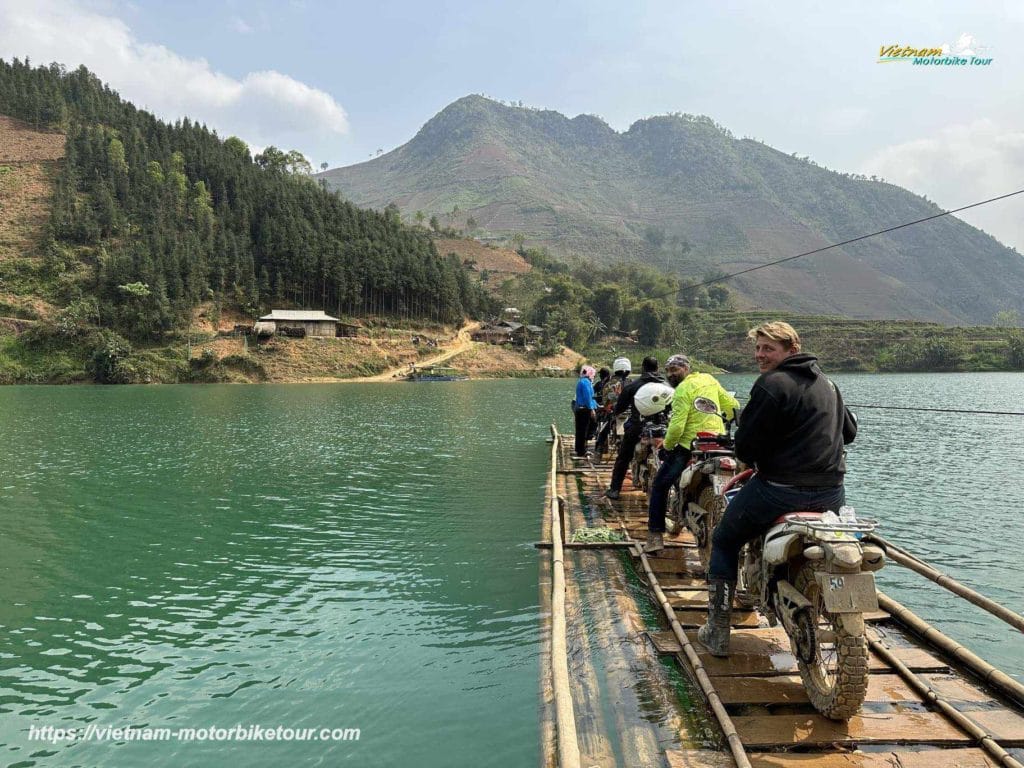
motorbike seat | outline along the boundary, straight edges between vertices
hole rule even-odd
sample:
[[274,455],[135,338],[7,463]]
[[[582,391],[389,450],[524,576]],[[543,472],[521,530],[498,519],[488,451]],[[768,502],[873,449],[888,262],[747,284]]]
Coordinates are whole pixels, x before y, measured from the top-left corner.
[[734,444],[733,439],[727,435],[701,431],[697,433],[696,437],[693,441],[691,448],[696,451],[707,452],[713,452],[732,451]]
[[821,518],[825,514],[821,512],[803,511],[795,511],[791,512],[788,512],[775,519],[772,525],[778,525],[786,523],[789,516],[796,516],[801,519],[814,520]]

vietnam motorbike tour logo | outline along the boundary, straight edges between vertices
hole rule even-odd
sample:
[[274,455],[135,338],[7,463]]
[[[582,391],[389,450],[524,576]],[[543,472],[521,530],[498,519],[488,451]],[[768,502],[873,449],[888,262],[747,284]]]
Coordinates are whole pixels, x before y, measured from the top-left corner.
[[940,46],[919,47],[897,43],[880,47],[878,63],[911,63],[917,66],[990,66],[994,58],[986,54],[989,50],[988,46],[980,45],[974,36],[963,32],[954,44],[946,43]]

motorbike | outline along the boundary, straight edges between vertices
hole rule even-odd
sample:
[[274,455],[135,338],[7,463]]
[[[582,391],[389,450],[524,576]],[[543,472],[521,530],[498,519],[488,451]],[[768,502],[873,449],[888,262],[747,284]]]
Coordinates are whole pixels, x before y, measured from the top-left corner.
[[[773,627],[781,623],[787,634],[809,700],[818,712],[831,719],[847,720],[859,710],[865,698],[868,682],[868,658],[863,613],[878,610],[874,573],[884,566],[884,553],[879,547],[862,542],[862,538],[879,527],[875,520],[858,518],[853,508],[842,506],[837,513],[796,511],[780,516],[764,535],[747,544],[741,553],[736,599],[741,606],[760,608]],[[730,500],[754,471],[748,469],[729,482],[723,493]]]
[[628,419],[628,414],[613,415],[609,416],[612,421],[608,434],[606,453],[614,458],[618,453],[625,430],[625,424]]
[[669,385],[658,382],[652,382],[640,388],[634,396],[634,404],[641,418],[641,435],[634,451],[630,466],[634,487],[648,493],[653,479],[660,467],[660,462],[656,445],[657,441],[664,439],[671,412],[671,402],[674,391]]
[[[738,467],[731,431],[732,423],[724,420],[727,430],[725,434],[699,432],[691,444],[691,456],[690,463],[680,476],[675,494],[670,494],[667,516],[669,526],[677,529],[686,526],[694,536],[701,565],[706,571],[710,563],[711,545],[711,534],[724,513],[726,504],[724,489],[736,474]],[[696,398],[694,406],[698,411],[721,416],[716,403],[708,398]]]
[[656,439],[663,439],[667,430],[667,419],[644,419],[640,439],[635,449],[630,467],[634,487],[646,493],[650,491],[651,482],[660,467],[658,452],[654,447]]

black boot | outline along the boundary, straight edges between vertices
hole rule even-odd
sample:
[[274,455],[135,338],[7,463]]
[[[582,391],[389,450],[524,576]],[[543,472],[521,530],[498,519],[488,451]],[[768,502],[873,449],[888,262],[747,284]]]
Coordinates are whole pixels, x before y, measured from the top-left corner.
[[735,582],[731,582],[724,579],[709,579],[708,586],[709,593],[708,612],[708,621],[698,631],[698,639],[714,657],[725,657],[729,655],[729,646],[732,604],[735,590]]
[[649,554],[656,554],[661,552],[665,549],[664,542],[664,534],[660,532],[652,532],[648,531],[646,542],[643,548],[644,553]]

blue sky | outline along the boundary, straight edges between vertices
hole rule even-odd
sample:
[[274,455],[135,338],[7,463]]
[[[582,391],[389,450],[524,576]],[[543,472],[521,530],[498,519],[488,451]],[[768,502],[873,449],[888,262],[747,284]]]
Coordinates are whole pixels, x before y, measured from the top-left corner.
[[[951,208],[1024,186],[1024,44],[1024,5],[1007,2],[865,2],[861,3],[655,2],[398,2],[122,2],[118,0],[0,0],[0,56],[87,65],[126,97],[170,120],[186,114],[204,121],[224,136],[236,134],[258,149],[268,144],[303,151],[314,164],[348,165],[401,145],[447,103],[472,92],[574,114],[596,113],[619,131],[642,117],[673,111],[707,114],[739,136],[752,136],[837,170],[879,174]],[[988,67],[931,68],[877,63],[881,45],[954,46],[960,41],[994,60]],[[969,215],[967,220],[1024,250],[1024,202],[1007,201]]]

